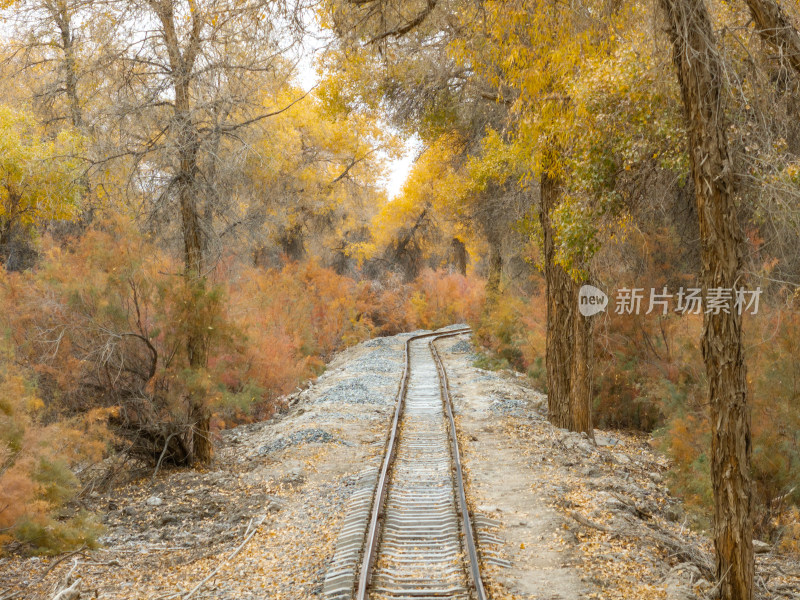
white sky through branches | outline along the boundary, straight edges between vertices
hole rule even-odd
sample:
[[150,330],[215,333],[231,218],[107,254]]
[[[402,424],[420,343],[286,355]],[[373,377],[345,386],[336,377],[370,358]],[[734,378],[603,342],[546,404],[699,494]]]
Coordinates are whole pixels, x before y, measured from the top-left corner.
[[[402,156],[389,162],[386,177],[380,182],[386,191],[390,200],[399,194],[407,178],[421,147],[421,142],[417,136],[413,136],[405,141]],[[308,36],[298,59],[296,82],[304,91],[308,91],[317,84],[319,79],[313,63],[316,51],[322,48],[324,44],[321,37],[313,36]]]

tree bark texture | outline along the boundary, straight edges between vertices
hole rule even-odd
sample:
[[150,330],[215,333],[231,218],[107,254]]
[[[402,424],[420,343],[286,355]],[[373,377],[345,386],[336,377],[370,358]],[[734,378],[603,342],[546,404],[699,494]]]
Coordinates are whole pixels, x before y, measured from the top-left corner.
[[463,276],[465,276],[467,271],[468,256],[465,244],[459,239],[454,237],[451,241],[452,262],[457,272]]
[[592,415],[593,365],[593,326],[592,317],[585,317],[577,310],[579,299],[578,293],[580,289],[578,282],[572,281],[573,295],[570,301],[574,311],[574,349],[571,367],[570,422],[570,431],[586,432],[590,438],[594,440]]
[[73,126],[78,129],[83,129],[83,115],[78,92],[78,85],[77,66],[75,53],[74,34],[72,27],[72,17],[70,8],[65,0],[59,0],[49,7],[52,15],[59,29],[63,54],[64,88],[70,113],[70,120]]
[[549,421],[556,426],[569,429],[571,424],[570,405],[573,354],[575,342],[575,314],[578,302],[572,303],[574,283],[568,273],[556,261],[555,235],[550,214],[557,205],[560,191],[559,182],[546,173],[541,176],[541,202],[540,219],[543,235],[547,311],[546,338],[546,372]]
[[[666,16],[685,113],[692,173],[699,219],[702,263],[701,279],[705,294],[712,288],[735,289],[741,273],[741,234],[734,203],[734,190],[726,131],[722,66],[717,51],[710,18],[704,0],[659,0]],[[711,465],[714,500],[714,524],[717,576],[720,582],[720,597],[724,600],[751,600],[754,571],[752,535],[751,490],[752,484],[750,468],[751,450],[750,415],[746,400],[746,374],[743,355],[741,315],[733,309],[728,312],[705,312],[702,351],[709,383],[709,398],[712,434]]]

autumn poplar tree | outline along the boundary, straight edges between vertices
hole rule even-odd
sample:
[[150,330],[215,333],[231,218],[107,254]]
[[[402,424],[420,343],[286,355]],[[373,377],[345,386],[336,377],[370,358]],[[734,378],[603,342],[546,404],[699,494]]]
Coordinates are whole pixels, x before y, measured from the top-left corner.
[[500,143],[486,144],[482,159],[490,164],[498,160],[497,148],[506,145],[513,149],[500,152],[518,163],[511,171],[523,172],[522,179],[538,179],[538,212],[542,246],[542,266],[546,281],[547,329],[546,365],[549,419],[557,426],[592,434],[591,405],[592,395],[591,320],[578,312],[578,291],[587,274],[585,269],[567,269],[569,252],[585,257],[576,261],[587,267],[590,254],[583,247],[570,250],[561,240],[556,215],[565,200],[565,179],[570,175],[569,161],[574,143],[575,104],[571,97],[574,81],[584,62],[603,50],[603,31],[597,29],[586,15],[568,6],[553,6],[521,0],[516,2],[484,2],[480,13],[484,19],[473,18],[477,24],[457,50],[463,64],[468,64],[496,88],[499,102],[510,103],[505,136],[494,135]]
[[[591,323],[576,310],[579,282],[566,271],[552,215],[562,202],[561,179],[566,171],[562,155],[569,149],[571,133],[568,88],[582,61],[600,48],[589,12],[525,1],[440,3],[434,2],[389,3],[340,0],[329,2],[334,29],[345,39],[354,38],[362,44],[343,47],[342,55],[355,54],[345,77],[358,76],[363,95],[371,94],[385,100],[428,141],[446,133],[457,133],[465,142],[463,153],[485,159],[472,170],[477,182],[473,213],[477,225],[492,224],[483,230],[489,248],[487,289],[489,301],[499,292],[503,262],[502,243],[514,221],[524,217],[538,195],[545,250],[545,271],[548,287],[548,394],[551,418],[556,425],[591,434]],[[529,209],[510,210],[521,196],[528,200]],[[532,190],[531,176],[539,179],[539,194]],[[510,153],[502,149],[506,144],[515,148]]]
[[[725,110],[725,83],[723,67],[705,0],[661,0],[660,4],[666,17],[676,71],[684,107],[690,159],[700,231],[701,257],[701,279],[704,295],[715,289],[740,289],[742,272],[742,236],[736,210],[732,161],[727,138],[728,125]],[[711,470],[714,499],[714,537],[720,597],[725,600],[750,600],[753,592],[754,563],[753,544],[750,410],[747,401],[747,386],[742,337],[742,315],[735,309],[727,311],[705,311],[702,350],[708,380],[711,430],[712,435]]]
[[77,219],[85,226],[92,220],[95,210],[102,202],[93,192],[92,167],[103,162],[97,141],[104,129],[101,116],[109,109],[108,88],[111,84],[112,72],[107,68],[118,54],[116,28],[118,17],[114,2],[79,0],[11,0],[3,15],[13,35],[8,42],[9,56],[6,61],[5,77],[14,78],[9,83],[17,87],[32,109],[31,113],[48,134],[55,136],[64,128],[79,132],[84,139],[83,170],[79,181],[82,191],[81,212]]
[[[226,214],[227,197],[219,192],[217,181],[224,160],[242,160],[245,134],[303,98],[303,93],[281,107],[265,105],[262,90],[276,79],[286,81],[291,75],[291,67],[281,54],[295,39],[288,25],[294,22],[294,9],[288,2],[216,0],[200,3],[195,0],[150,0],[127,2],[119,14],[121,35],[130,42],[125,53],[117,59],[121,77],[114,95],[121,132],[119,154],[132,160],[131,187],[137,195],[149,199],[156,190],[155,200],[144,200],[153,228],[168,239],[173,206],[179,216],[178,235],[183,256],[185,296],[185,357],[187,366],[201,378],[207,365],[209,346],[213,333],[205,306],[210,289],[208,279],[221,243],[214,221]],[[194,460],[202,463],[211,460],[210,413],[201,386],[189,386],[188,412],[192,429],[191,444]]]
[[[242,209],[235,218],[254,241],[252,255],[255,263],[261,265],[279,264],[282,257],[297,261],[311,257],[344,271],[349,263],[350,244],[355,242],[366,228],[384,196],[377,188],[385,156],[393,156],[396,144],[394,137],[365,115],[357,113],[332,115],[317,95],[313,94],[269,121],[271,126],[251,131],[247,138],[252,149],[236,181],[226,186],[228,193],[243,198]],[[288,86],[279,93],[285,104],[302,95],[302,91],[294,86]]]
[[469,181],[463,160],[458,160],[458,139],[444,134],[424,150],[415,163],[399,195],[383,205],[373,219],[370,241],[354,245],[353,250],[361,260],[388,261],[410,281],[417,277],[425,264],[434,267],[451,266],[465,276],[469,253],[474,255],[480,245],[475,227],[468,215],[475,209],[468,191]]
[[[41,107],[44,118],[59,126],[63,120],[80,130],[84,130],[85,122],[84,107],[87,101],[82,92],[82,78],[85,74],[83,62],[91,42],[85,34],[87,23],[91,23],[89,3],[84,0],[17,0],[10,3],[9,18],[15,30],[16,39],[12,41],[12,48],[21,55],[20,66],[24,69],[37,69],[37,87],[33,91],[35,103]],[[97,42],[99,36],[95,34],[93,41]]]
[[[179,206],[183,241],[185,274],[190,298],[203,295],[205,290],[205,263],[203,253],[200,208],[198,204],[199,178],[198,154],[200,141],[198,127],[192,112],[192,93],[191,86],[202,41],[204,22],[203,13],[193,1],[188,1],[188,14],[183,16],[190,23],[181,40],[176,19],[176,2],[151,0],[147,3],[161,24],[160,32],[167,56],[168,79],[173,97],[170,128],[177,158],[172,184],[175,188]],[[196,460],[207,463],[211,457],[209,422],[210,417],[202,399],[194,397],[191,401],[190,416],[194,427],[193,448]],[[186,349],[189,367],[199,369],[205,367],[207,356],[204,340],[204,324],[190,306],[186,316],[188,320]]]
[[[501,101],[496,87],[478,72],[461,61],[455,48],[464,36],[472,33],[467,23],[473,17],[480,3],[469,0],[453,3],[424,0],[386,2],[378,0],[326,0],[324,24],[337,33],[338,43],[328,54],[324,64],[335,77],[326,91],[349,110],[365,110],[387,112],[391,123],[407,135],[416,134],[429,149],[441,148],[442,141],[459,141],[448,153],[457,168],[477,152],[487,129],[501,130],[507,119],[509,101]],[[520,198],[530,203],[530,196],[518,195],[519,188],[512,183],[508,188],[491,185],[482,190],[476,190],[468,203],[461,197],[456,211],[462,227],[475,229],[486,241],[482,265],[486,271],[490,293],[501,284],[507,242],[514,239],[513,231],[514,223],[526,213],[525,209],[520,210]],[[408,225],[410,230],[421,213],[421,208]],[[457,242],[453,252],[462,252]]]
[[0,263],[8,269],[21,269],[30,266],[22,257],[18,256],[20,248],[25,245],[19,243],[20,236],[30,236],[30,229],[48,220],[70,220],[78,214],[83,190],[81,185],[83,138],[70,129],[64,130],[54,139],[48,139],[31,115],[0,105]]

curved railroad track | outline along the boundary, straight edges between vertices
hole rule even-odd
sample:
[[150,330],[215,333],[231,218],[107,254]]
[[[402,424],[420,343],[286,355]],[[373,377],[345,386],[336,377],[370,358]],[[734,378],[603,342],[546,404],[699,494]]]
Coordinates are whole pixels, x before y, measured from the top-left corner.
[[437,340],[467,333],[467,328],[410,337],[406,342],[404,371],[393,419],[380,470],[366,474],[351,503],[351,517],[346,523],[332,568],[328,575],[326,596],[337,599],[352,598],[359,600],[486,600],[486,595],[481,578],[473,528],[465,496],[460,457],[446,371],[434,344]]

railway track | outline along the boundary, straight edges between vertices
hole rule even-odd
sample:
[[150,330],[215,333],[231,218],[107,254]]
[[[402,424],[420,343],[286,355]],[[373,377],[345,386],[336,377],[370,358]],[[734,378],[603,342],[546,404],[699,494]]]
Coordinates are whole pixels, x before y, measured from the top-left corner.
[[326,596],[332,600],[486,600],[481,578],[473,527],[466,501],[456,432],[446,372],[434,344],[436,340],[467,333],[470,329],[459,329],[440,334],[428,334],[411,337],[406,343],[406,361],[394,416],[380,470],[366,470],[359,481],[325,586]]

